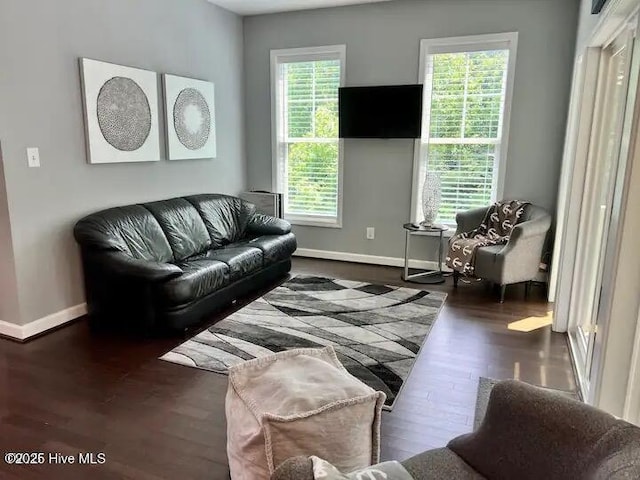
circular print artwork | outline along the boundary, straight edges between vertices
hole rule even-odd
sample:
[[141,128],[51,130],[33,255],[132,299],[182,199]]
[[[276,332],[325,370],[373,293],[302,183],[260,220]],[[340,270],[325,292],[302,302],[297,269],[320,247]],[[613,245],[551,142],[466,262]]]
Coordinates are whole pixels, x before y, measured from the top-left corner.
[[97,117],[99,126],[103,136],[108,143],[120,151],[133,151],[138,149],[143,145],[150,133],[152,121],[150,106],[147,97],[141,87],[132,79],[124,77],[113,77],[102,86],[97,96]]
[[209,138],[211,126],[211,116],[209,107],[203,95],[197,90],[193,88],[185,88],[178,95],[174,107],[174,124],[176,133],[179,140],[188,150],[198,150],[205,146]]

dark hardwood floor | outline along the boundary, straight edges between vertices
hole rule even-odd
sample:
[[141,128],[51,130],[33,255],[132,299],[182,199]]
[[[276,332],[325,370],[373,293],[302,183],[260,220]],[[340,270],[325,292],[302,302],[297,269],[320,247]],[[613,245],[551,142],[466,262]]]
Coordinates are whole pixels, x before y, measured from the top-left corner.
[[[82,452],[106,453],[104,465],[54,465],[10,466],[0,461],[0,479],[227,479],[224,403],[228,377],[157,360],[159,356],[182,342],[183,338],[141,340],[109,334],[92,334],[83,319],[73,324],[25,344],[0,339],[0,452],[55,452],[72,455]],[[549,325],[528,331],[530,324],[543,323],[550,309],[540,288],[533,289],[531,298],[525,302],[523,287],[510,287],[505,304],[497,303],[493,294],[480,284],[462,284],[454,291],[449,278],[446,285],[425,287],[449,293],[447,301],[392,412],[383,414],[382,453],[383,459],[403,459],[427,449],[443,446],[452,437],[471,431],[479,376],[501,379],[518,378],[531,383],[566,390],[576,390],[565,335],[552,333]],[[400,269],[295,258],[294,273],[309,273],[347,279],[420,287],[400,281]],[[251,301],[254,297],[245,299],[211,319],[211,324]]]

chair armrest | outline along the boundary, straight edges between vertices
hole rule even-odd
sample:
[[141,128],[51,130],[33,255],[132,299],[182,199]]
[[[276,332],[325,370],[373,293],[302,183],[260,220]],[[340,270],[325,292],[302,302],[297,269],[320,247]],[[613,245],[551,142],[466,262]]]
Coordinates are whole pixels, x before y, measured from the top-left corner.
[[479,207],[481,208],[472,209],[467,211],[456,213],[456,219],[457,227],[456,234],[458,234],[471,231],[479,227],[487,213],[490,207]]
[[259,214],[255,214],[248,226],[248,232],[260,235],[283,235],[291,232],[291,225],[288,221],[267,215]]
[[458,437],[449,442],[448,447],[485,478],[533,479],[554,478],[592,478],[585,475],[594,460],[596,446],[603,435],[618,425],[615,417],[563,395],[516,381],[510,380],[496,385],[491,392],[486,414],[478,430],[473,433]]
[[523,222],[516,225],[512,230],[509,241],[499,253],[500,256],[520,255],[524,257],[536,256],[535,261],[536,268],[539,263],[546,236],[551,226],[551,217],[544,217]]
[[509,241],[496,253],[491,269],[476,270],[477,275],[490,281],[503,285],[528,281],[535,278],[539,269],[547,233],[550,227],[550,218],[539,218],[518,224],[513,228]]
[[142,260],[133,258],[121,252],[110,251],[88,254],[87,256],[92,265],[96,266],[107,272],[118,276],[129,277],[133,277],[139,280],[154,282],[166,280],[182,275],[183,271],[177,266],[172,264]]
[[510,238],[516,241],[521,238],[529,238],[537,236],[546,236],[551,226],[551,218],[548,216],[547,216],[523,222],[516,225],[512,230]]

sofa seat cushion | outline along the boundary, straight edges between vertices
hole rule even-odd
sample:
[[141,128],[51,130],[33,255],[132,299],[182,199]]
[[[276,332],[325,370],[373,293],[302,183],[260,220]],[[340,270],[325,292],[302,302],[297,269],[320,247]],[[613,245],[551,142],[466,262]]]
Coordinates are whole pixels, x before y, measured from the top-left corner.
[[210,294],[230,283],[230,271],[229,267],[226,263],[218,261],[206,259],[192,259],[176,263],[184,272],[181,276],[172,279],[162,285],[162,295],[165,301],[171,305],[182,305]]
[[283,235],[265,235],[243,242],[245,246],[259,248],[263,254],[263,258],[264,266],[268,266],[278,262],[290,258],[297,248],[296,236],[292,233]]
[[246,275],[261,269],[263,264],[263,253],[259,248],[251,247],[240,244],[230,244],[228,247],[210,250],[204,254],[205,259],[214,260],[225,263],[229,267],[231,281],[237,280]]

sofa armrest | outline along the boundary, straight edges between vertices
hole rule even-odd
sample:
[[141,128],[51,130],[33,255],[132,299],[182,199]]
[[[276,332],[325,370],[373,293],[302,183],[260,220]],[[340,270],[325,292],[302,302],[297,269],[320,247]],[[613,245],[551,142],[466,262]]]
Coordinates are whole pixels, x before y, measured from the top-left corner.
[[132,277],[139,280],[154,282],[166,280],[182,275],[183,271],[177,266],[172,264],[142,260],[133,258],[121,252],[110,251],[88,254],[87,257],[92,264],[111,274],[126,277]]
[[457,226],[456,235],[465,232],[471,231],[479,227],[487,213],[490,207],[482,207],[462,212],[458,212],[456,215],[456,222]]
[[259,235],[283,235],[291,232],[291,225],[288,221],[274,217],[262,214],[255,214],[250,222],[248,226],[248,232]]
[[584,474],[595,459],[595,448],[602,436],[616,426],[617,421],[610,415],[563,395],[520,382],[512,380],[498,383],[492,390],[485,417],[476,432],[455,438],[447,446],[485,478],[533,479],[554,478],[591,478]]

